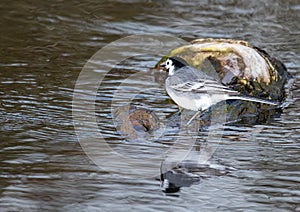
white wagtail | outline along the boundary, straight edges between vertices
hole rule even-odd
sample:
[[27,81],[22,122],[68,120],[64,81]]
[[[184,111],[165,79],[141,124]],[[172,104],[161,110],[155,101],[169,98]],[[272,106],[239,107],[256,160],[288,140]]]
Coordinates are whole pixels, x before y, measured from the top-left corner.
[[278,103],[271,101],[243,95],[238,92],[238,91],[231,89],[220,82],[209,76],[203,72],[188,65],[186,61],[181,58],[177,57],[171,57],[166,60],[166,62],[160,65],[165,68],[168,73],[168,76],[165,82],[166,91],[176,104],[183,108],[195,111],[199,111],[189,120],[188,124],[202,111],[206,110],[212,106],[222,101],[226,100],[230,100],[237,99],[273,105],[278,105]]

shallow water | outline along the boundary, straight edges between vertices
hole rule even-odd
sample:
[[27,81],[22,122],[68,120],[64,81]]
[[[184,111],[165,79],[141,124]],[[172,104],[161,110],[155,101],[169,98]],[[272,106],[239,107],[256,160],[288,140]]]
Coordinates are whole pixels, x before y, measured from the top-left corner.
[[[66,2],[58,1],[35,1],[28,2],[10,1],[1,1],[1,19],[0,104],[0,134],[1,142],[0,203],[1,211],[39,211],[43,210],[68,211],[175,211],[300,211],[300,144],[299,75],[300,63],[299,40],[299,16],[300,4],[296,1],[236,1],[232,0],[191,2],[181,1],[104,1]],[[135,178],[123,178],[122,171],[106,172],[92,162],[82,149],[75,132],[72,116],[72,101],[75,84],[84,64],[98,50],[113,41],[131,34],[143,35],[149,33],[183,38],[188,41],[200,37],[243,39],[264,49],[273,56],[283,61],[295,79],[292,103],[277,116],[271,118],[270,122],[247,126],[226,126],[221,141],[216,143],[217,148],[210,161],[214,164],[230,169],[229,173],[224,175],[210,174],[199,183],[182,189],[173,195],[167,195],[160,191],[159,173],[148,178],[148,169],[157,168],[158,164],[149,164],[149,159],[160,154],[168,149],[176,132],[169,131],[157,141],[147,140],[143,142],[133,141],[124,141],[116,131],[113,124],[110,104],[114,88],[134,73],[145,73],[120,86],[124,92],[132,93],[137,84],[143,84],[147,89],[134,98],[133,104],[153,110],[160,117],[166,117],[177,111],[177,106],[170,101],[164,90],[162,81],[163,75],[151,69],[161,56],[149,54],[141,57],[132,57],[118,66],[123,72],[109,72],[101,86],[96,99],[97,121],[100,130],[106,138],[110,146],[117,152],[145,159]],[[84,125],[87,138],[95,136],[93,130]],[[131,56],[132,52],[125,48],[119,55]],[[85,108],[73,108],[85,115]],[[119,160],[119,164],[126,166],[126,161]],[[109,154],[100,153],[100,158]],[[122,101],[117,101],[116,104],[122,105]],[[111,161],[103,162],[109,166]],[[104,72],[100,69],[96,73]]]

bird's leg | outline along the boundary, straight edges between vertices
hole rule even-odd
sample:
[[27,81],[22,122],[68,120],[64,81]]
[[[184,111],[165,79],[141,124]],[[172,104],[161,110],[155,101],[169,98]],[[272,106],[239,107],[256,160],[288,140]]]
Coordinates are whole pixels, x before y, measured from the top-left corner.
[[178,115],[182,115],[181,114],[184,108],[180,107],[179,106]]
[[196,117],[197,116],[202,112],[202,110],[198,110],[193,116],[187,123],[187,126],[190,125],[190,124]]

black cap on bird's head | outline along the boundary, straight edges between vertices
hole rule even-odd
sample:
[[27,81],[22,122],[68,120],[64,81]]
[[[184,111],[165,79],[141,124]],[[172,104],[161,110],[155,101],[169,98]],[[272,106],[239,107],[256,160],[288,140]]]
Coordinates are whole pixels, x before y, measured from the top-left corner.
[[168,58],[165,62],[160,65],[161,67],[165,67],[166,71],[169,72],[169,75],[173,75],[175,70],[185,66],[188,66],[187,62],[183,59],[179,57],[176,56]]

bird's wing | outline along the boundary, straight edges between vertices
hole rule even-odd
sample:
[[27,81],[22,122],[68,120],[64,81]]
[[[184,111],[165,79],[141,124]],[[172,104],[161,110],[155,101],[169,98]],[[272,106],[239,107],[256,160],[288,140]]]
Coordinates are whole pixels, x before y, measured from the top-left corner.
[[195,94],[199,94],[203,93],[210,94],[227,94],[231,95],[234,94],[238,94],[238,92],[229,88],[229,87],[225,86],[220,82],[209,76],[201,71],[188,66],[187,66],[180,69],[176,72],[175,71],[175,76],[171,76],[169,82],[171,88],[178,92],[187,92]]
[[181,83],[174,85],[170,86],[173,87],[171,88],[177,91],[187,92],[191,92],[195,90],[199,90],[203,89],[204,85],[204,84],[203,80],[202,82],[198,81],[200,82],[189,82]]
[[195,81],[191,81],[183,83],[179,83],[171,86],[172,88],[173,89],[179,92],[183,92],[200,93],[223,94],[221,93],[230,94],[237,94],[238,92],[227,87],[223,85],[217,81],[209,79],[199,79]]
[[206,80],[205,81],[205,87],[206,87],[208,92],[217,93],[234,94],[238,94],[239,92],[228,87],[224,85],[217,81],[208,79]]

